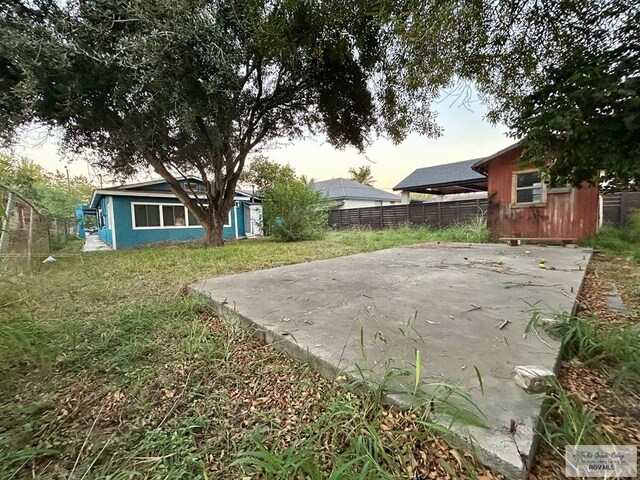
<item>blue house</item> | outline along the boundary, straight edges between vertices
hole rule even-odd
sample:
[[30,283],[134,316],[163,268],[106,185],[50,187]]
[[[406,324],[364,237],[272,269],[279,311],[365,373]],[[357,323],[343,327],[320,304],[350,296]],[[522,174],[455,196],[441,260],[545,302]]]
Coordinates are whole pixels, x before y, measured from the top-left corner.
[[[96,190],[93,195],[90,203],[83,211],[96,214],[99,238],[114,249],[121,249],[162,242],[198,240],[204,238],[204,231],[197,219],[180,201],[173,193],[165,180],[152,181]],[[257,236],[261,235],[262,206],[259,199],[249,192],[236,189],[234,206],[230,212],[223,230],[223,236],[226,240]],[[179,181],[185,190],[192,193],[192,197],[204,198],[204,186],[201,180],[196,177],[188,177]]]

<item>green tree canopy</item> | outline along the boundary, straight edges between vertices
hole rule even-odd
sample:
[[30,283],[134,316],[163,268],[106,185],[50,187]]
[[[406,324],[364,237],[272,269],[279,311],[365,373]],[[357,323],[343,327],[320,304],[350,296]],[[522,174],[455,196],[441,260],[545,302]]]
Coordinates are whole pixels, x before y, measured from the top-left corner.
[[331,203],[322,192],[312,190],[304,181],[298,178],[279,179],[267,189],[263,205],[265,229],[278,240],[286,242],[319,239],[328,231],[328,214]]
[[[434,2],[427,0],[412,0],[399,7],[404,13],[395,17],[395,31],[407,44],[404,52],[408,75],[404,77],[407,82],[419,77],[440,78],[464,100],[473,84],[490,108],[488,119],[503,122],[512,128],[513,137],[524,139],[525,159],[543,166],[552,182],[577,184],[594,179],[600,170],[605,171],[609,185],[625,186],[637,180],[640,158],[638,152],[638,98],[640,23],[640,6],[636,0],[580,0],[565,2],[550,0],[491,0],[472,2],[461,0]],[[454,89],[455,84],[468,87]],[[549,163],[550,157],[555,157],[555,163]]]
[[269,187],[278,182],[284,182],[295,178],[295,172],[293,168],[288,165],[281,165],[271,161],[266,157],[261,154],[252,159],[248,166],[242,173],[240,178],[240,182],[246,184],[251,185],[255,187],[255,193],[259,196],[264,196]]
[[550,70],[548,83],[543,84],[533,93],[520,100],[518,112],[511,122],[515,135],[524,138],[524,159],[545,167],[551,184],[555,185],[569,183],[578,186],[584,181],[602,182],[603,187],[610,190],[619,190],[640,185],[640,43],[631,48],[622,47],[601,53],[577,51],[566,63]]
[[[438,79],[417,78],[405,83],[404,66],[398,62],[401,50],[383,12],[391,8],[383,2],[372,8],[368,2],[225,0],[153,0],[60,2],[56,0],[15,0],[0,7],[0,81],[2,85],[0,131],[8,141],[17,127],[34,121],[62,131],[63,147],[71,151],[92,151],[100,165],[123,175],[150,165],[204,226],[207,245],[222,245],[222,227],[233,202],[234,192],[249,153],[257,147],[279,138],[295,138],[308,133],[323,133],[329,143],[339,148],[349,145],[364,149],[374,133],[385,133],[398,142],[412,131],[433,136],[437,132],[429,106],[438,89]],[[201,203],[184,191],[176,179],[187,174],[198,174],[206,184],[206,197]]]
[[0,155],[0,192],[13,192],[36,208],[39,213],[51,219],[55,219],[65,222],[74,222],[76,204],[87,203],[94,188],[84,176],[74,176],[67,179],[66,174],[59,171],[52,173],[46,171],[40,166],[25,158],[17,158],[6,155]]

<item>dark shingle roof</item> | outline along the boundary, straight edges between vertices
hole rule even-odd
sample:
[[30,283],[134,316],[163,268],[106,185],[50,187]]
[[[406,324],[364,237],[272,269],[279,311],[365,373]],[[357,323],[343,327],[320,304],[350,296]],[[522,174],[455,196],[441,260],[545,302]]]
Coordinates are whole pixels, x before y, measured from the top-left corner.
[[472,166],[481,159],[477,158],[475,159],[467,160],[453,163],[417,169],[408,176],[392,189],[395,190],[401,190],[425,186],[434,186],[450,184],[461,182],[466,182],[485,179],[485,176],[472,170]]
[[397,195],[343,178],[336,178],[334,179],[316,182],[310,185],[313,190],[325,192],[330,199],[337,200],[346,199],[361,200],[384,201],[395,201],[400,202],[401,198]]

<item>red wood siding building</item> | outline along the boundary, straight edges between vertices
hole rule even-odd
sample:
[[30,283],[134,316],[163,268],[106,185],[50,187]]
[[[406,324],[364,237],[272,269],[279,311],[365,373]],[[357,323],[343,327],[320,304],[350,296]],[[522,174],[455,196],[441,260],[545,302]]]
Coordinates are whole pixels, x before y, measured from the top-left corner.
[[477,162],[473,169],[488,176],[488,203],[487,222],[493,237],[497,239],[516,239],[578,240],[597,233],[599,222],[599,193],[597,188],[585,185],[581,188],[568,188],[552,189],[543,184],[536,169],[523,167],[518,161],[523,148],[516,144]]

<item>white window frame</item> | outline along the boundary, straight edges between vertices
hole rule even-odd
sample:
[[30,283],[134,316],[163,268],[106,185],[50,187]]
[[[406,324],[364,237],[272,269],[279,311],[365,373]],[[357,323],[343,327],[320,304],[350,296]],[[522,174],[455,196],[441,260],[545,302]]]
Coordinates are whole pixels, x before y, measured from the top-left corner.
[[514,207],[541,206],[546,205],[547,199],[547,188],[541,176],[541,192],[539,201],[529,202],[517,202],[517,194],[518,190],[532,189],[536,187],[525,187],[517,188],[517,179],[518,175],[530,173],[540,173],[539,169],[531,169],[521,170],[513,172],[512,177],[512,206]]
[[[170,229],[187,229],[202,228],[202,225],[189,225],[189,213],[187,207],[179,203],[146,202],[131,202],[131,210],[132,230],[147,230]],[[136,226],[135,207],[140,205],[149,206],[156,206],[159,208],[160,220],[160,226],[150,226],[140,227]],[[185,211],[185,221],[186,225],[175,225],[165,226],[164,224],[163,207],[165,206],[178,207],[182,206]],[[227,223],[222,228],[227,228],[232,226],[231,211],[229,211]]]

